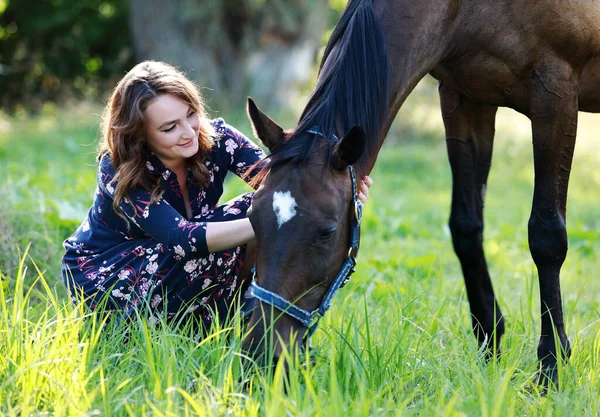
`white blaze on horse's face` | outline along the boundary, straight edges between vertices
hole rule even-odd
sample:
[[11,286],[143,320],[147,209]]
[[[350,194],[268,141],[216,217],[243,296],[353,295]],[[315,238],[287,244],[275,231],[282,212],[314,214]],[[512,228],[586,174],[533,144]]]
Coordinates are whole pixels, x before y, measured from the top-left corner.
[[276,215],[279,229],[282,225],[290,220],[294,217],[296,213],[295,209],[297,205],[295,200],[290,191],[284,192],[274,192],[273,197],[273,209]]

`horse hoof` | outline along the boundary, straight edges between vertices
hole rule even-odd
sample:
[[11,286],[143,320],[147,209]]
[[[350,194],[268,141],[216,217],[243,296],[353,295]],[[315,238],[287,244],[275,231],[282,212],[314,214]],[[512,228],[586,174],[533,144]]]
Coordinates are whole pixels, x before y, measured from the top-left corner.
[[546,396],[549,390],[553,390],[558,391],[559,387],[558,374],[556,366],[552,367],[544,367],[539,369],[534,378],[534,380],[531,385],[529,385],[525,388],[527,392],[534,393],[538,393],[542,396]]
[[494,348],[486,347],[482,347],[484,348],[479,348],[483,350],[483,359],[485,364],[487,364],[493,361],[499,362],[498,361],[500,360],[501,356],[501,351],[499,347]]

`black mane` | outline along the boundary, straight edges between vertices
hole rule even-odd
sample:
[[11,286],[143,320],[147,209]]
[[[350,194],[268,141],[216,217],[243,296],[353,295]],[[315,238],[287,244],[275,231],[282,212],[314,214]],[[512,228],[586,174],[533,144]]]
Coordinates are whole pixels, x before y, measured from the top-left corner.
[[359,125],[366,131],[368,141],[378,139],[382,124],[387,114],[387,107],[389,100],[389,61],[382,31],[373,11],[372,0],[350,0],[345,10],[336,26],[328,43],[321,63],[316,87],[312,94],[296,129],[288,140],[270,156],[269,168],[289,162],[298,163],[305,161],[319,136],[305,133],[316,126],[325,137],[331,138],[335,135],[342,136],[354,125]]

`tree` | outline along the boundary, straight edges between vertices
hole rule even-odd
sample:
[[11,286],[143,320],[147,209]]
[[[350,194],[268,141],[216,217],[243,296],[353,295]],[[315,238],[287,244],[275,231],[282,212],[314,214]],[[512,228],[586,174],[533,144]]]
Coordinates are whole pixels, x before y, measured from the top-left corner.
[[131,0],[130,25],[136,60],[149,59],[164,60],[181,68],[202,87],[213,89],[212,93],[203,93],[221,102],[240,102],[249,93],[262,103],[273,106],[288,103],[298,83],[312,79],[313,66],[320,46],[323,31],[328,23],[329,3],[324,0]]

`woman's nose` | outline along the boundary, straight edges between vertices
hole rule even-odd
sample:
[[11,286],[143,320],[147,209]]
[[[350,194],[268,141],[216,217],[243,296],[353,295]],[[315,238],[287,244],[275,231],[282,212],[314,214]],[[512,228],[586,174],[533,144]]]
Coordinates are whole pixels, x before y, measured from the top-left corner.
[[185,123],[184,126],[184,131],[182,136],[185,138],[191,138],[195,136],[196,132],[197,129],[193,123]]

